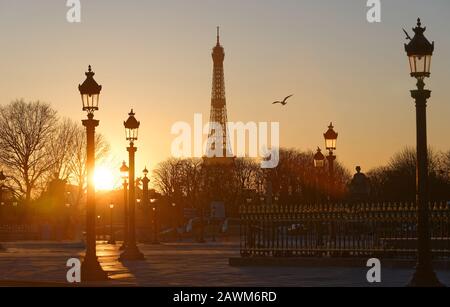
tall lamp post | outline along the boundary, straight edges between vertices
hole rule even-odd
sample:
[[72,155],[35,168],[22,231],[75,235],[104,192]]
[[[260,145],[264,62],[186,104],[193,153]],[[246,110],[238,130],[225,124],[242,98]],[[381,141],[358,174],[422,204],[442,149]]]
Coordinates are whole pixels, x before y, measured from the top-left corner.
[[129,220],[128,241],[124,251],[118,260],[144,260],[144,255],[139,250],[136,244],[135,214],[136,197],[135,196],[135,153],[138,149],[134,146],[134,142],[138,139],[138,130],[140,123],[134,116],[135,114],[132,109],[128,118],[124,123],[126,134],[126,140],[129,141],[129,146],[127,150],[129,154],[129,171],[128,178],[130,183],[129,186],[129,200],[128,202]]
[[114,205],[112,202],[109,206],[110,210],[110,237],[108,243],[108,244],[115,245],[116,243],[114,234],[113,223],[113,215]]
[[316,153],[313,158],[314,160],[314,166],[316,170],[316,201],[319,202],[320,189],[319,180],[320,173],[323,168],[324,168],[325,162],[325,157],[322,153],[320,148],[318,148]]
[[326,150],[328,150],[328,155],[326,158],[328,162],[329,174],[329,178],[328,182],[329,188],[329,199],[331,200],[334,194],[335,183],[334,172],[334,161],[336,160],[336,156],[332,153],[336,150],[336,144],[338,136],[338,135],[334,130],[333,124],[331,122],[326,133],[324,133],[325,145]]
[[[2,206],[3,204],[3,193],[4,183],[6,179],[6,177],[3,172],[4,171],[0,171],[0,202]],[[4,248],[0,243],[0,251],[3,250],[4,250]]]
[[125,250],[128,240],[128,231],[129,227],[128,222],[128,199],[127,201],[128,195],[128,181],[127,183],[129,169],[124,160],[121,167],[120,166],[120,171],[123,182],[122,184],[123,186],[123,194],[124,192],[123,199],[124,217],[123,238],[123,243],[120,248],[120,250]]
[[79,87],[83,105],[83,111],[87,111],[87,119],[81,121],[86,128],[87,138],[87,158],[86,162],[87,176],[87,189],[86,212],[86,253],[81,268],[81,277],[82,281],[99,281],[107,279],[107,275],[100,265],[96,253],[96,222],[94,172],[95,168],[95,128],[99,125],[99,121],[94,119],[94,111],[98,110],[99,97],[102,87],[92,78],[95,74],[89,65],[86,75],[86,80]]
[[152,208],[153,214],[153,239],[152,244],[156,245],[160,244],[158,236],[158,204],[156,199],[151,200],[153,204]]
[[425,90],[424,78],[430,77],[431,58],[434,51],[434,42],[430,43],[424,35],[426,29],[421,26],[420,17],[417,22],[417,27],[413,28],[415,34],[412,40],[407,34],[407,39],[411,39],[409,43],[405,45],[405,50],[409,59],[410,71],[411,77],[417,78],[417,89],[411,91],[411,96],[415,99],[416,109],[417,156],[416,171],[416,202],[418,209],[418,216],[417,229],[418,243],[417,264],[410,286],[442,286],[432,268],[431,236],[430,232],[429,211],[428,160],[426,112],[427,100],[431,95],[431,90]]
[[142,201],[143,199],[142,207],[145,208],[146,212],[150,211],[149,204],[150,199],[149,196],[149,187],[150,179],[148,178],[148,174],[149,172],[146,167],[145,167],[143,171],[144,176],[141,181],[142,181]]
[[146,167],[145,167],[143,171],[144,177],[141,179],[142,183],[142,192],[143,206],[145,209],[148,205],[149,197],[149,187],[150,179],[148,178],[148,174],[149,172]]

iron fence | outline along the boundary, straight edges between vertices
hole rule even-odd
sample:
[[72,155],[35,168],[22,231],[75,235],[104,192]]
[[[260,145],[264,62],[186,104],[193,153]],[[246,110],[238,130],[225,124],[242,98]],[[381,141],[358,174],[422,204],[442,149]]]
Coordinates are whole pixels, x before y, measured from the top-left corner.
[[[240,208],[241,224],[241,256],[246,257],[303,257],[307,256],[316,257],[358,257],[367,256],[397,258],[412,258],[416,256],[417,237],[416,233],[417,217],[417,206],[413,203],[374,203],[370,204],[328,204],[288,206],[278,205],[245,205]],[[430,207],[430,219],[433,257],[450,259],[450,207],[445,203],[432,203]]]

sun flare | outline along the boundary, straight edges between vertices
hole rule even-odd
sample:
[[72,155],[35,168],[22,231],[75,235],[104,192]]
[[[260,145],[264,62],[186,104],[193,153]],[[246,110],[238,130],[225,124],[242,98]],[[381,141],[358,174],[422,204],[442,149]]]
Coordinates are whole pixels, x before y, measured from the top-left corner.
[[94,179],[95,186],[97,190],[110,190],[114,189],[115,182],[113,173],[109,168],[102,166],[100,166],[95,168]]

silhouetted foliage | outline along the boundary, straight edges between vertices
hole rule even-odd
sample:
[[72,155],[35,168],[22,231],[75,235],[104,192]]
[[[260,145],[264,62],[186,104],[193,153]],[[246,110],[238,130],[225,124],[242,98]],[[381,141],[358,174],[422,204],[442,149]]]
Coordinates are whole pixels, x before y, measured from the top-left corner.
[[[237,215],[239,206],[245,203],[250,196],[255,201],[259,201],[260,197],[267,197],[269,182],[272,186],[272,197],[285,204],[313,202],[327,199],[329,191],[327,183],[328,177],[326,167],[319,171],[314,168],[312,151],[304,152],[292,149],[281,149],[280,154],[280,164],[274,169],[261,169],[260,164],[255,159],[245,158],[235,159],[234,167],[230,170],[225,170],[218,167],[206,167],[201,159],[169,159],[159,164],[153,172],[153,181],[155,186],[163,195],[168,196],[183,207],[188,207],[208,210],[208,203],[212,201],[224,201],[226,205],[227,215]],[[335,180],[333,196],[333,200],[345,197],[347,190],[346,186],[350,178],[350,173],[336,161],[335,166]]]
[[[414,201],[416,196],[416,153],[414,148],[406,148],[402,151],[394,155],[388,165],[371,170],[368,174],[371,184],[372,194],[372,198],[376,200],[397,201]],[[446,200],[450,199],[450,183],[448,175],[448,154],[439,153],[429,150],[429,178],[430,200]]]

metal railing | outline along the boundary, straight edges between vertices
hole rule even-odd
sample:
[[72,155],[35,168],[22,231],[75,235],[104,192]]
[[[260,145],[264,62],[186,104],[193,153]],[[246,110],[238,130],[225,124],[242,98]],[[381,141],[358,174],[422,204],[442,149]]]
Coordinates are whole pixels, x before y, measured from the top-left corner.
[[12,241],[33,240],[37,240],[39,237],[39,226],[32,224],[0,224],[0,242],[5,241]]
[[[417,237],[416,233],[417,217],[417,206],[413,203],[390,203],[342,204],[293,205],[289,206],[277,205],[245,205],[240,208],[241,224],[241,245],[240,249],[242,257],[346,257],[360,257],[373,256],[395,258],[413,258],[416,254]],[[430,204],[430,219],[433,257],[450,259],[450,208],[445,202]]]

